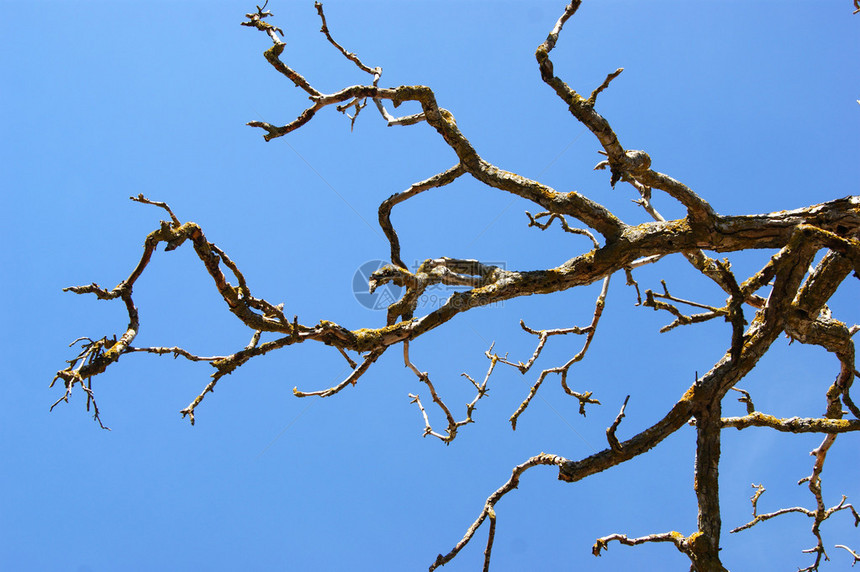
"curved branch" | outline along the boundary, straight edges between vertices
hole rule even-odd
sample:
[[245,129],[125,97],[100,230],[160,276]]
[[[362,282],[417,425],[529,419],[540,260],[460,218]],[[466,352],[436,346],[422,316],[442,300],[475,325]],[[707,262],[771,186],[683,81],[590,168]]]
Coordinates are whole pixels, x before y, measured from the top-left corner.
[[396,232],[390,220],[391,211],[394,206],[418,194],[430,189],[437,188],[450,184],[466,171],[461,162],[449,169],[425,180],[414,184],[408,190],[392,195],[381,203],[378,209],[378,218],[380,226],[388,239],[391,247],[391,253],[390,258],[393,263],[402,268],[406,269],[407,267],[400,257],[400,243]]
[[[480,515],[469,528],[463,537],[447,555],[439,554],[434,562],[429,568],[430,572],[452,560],[469,542],[486,518],[490,516],[493,528],[496,517],[494,507],[505,495],[518,487],[521,475],[530,468],[540,465],[554,465],[559,466],[567,460],[560,456],[541,453],[514,467],[510,479],[488,498]],[[485,553],[488,559],[492,548],[494,535],[490,534],[488,540],[487,548]],[[485,559],[485,570],[488,566],[488,560]]]

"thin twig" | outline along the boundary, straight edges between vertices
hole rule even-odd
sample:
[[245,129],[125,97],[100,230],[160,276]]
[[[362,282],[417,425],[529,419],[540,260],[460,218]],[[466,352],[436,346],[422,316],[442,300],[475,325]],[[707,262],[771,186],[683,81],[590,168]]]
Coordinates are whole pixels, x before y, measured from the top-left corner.
[[617,452],[621,452],[622,447],[615,435],[615,433],[621,421],[625,416],[625,410],[631,395],[627,395],[624,401],[619,413],[610,427],[606,429],[606,433],[607,439],[612,449]]

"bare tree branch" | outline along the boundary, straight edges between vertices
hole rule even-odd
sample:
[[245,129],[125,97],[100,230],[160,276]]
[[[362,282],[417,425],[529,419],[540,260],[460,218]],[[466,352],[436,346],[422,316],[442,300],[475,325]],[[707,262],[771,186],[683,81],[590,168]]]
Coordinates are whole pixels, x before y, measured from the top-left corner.
[[[820,527],[833,514],[848,510],[859,523],[860,517],[846,497],[828,509],[823,499],[821,478],[827,454],[839,434],[860,430],[860,411],[849,394],[857,372],[853,336],[860,328],[836,320],[827,302],[852,272],[860,277],[860,196],[850,196],[798,209],[746,215],[722,215],[686,184],[654,169],[648,152],[624,148],[608,120],[596,111],[597,99],[622,72],[622,67],[611,73],[585,98],[560,78],[550,57],[566,24],[576,13],[582,1],[572,0],[534,54],[542,80],[595,137],[605,158],[594,168],[610,170],[610,187],[623,180],[635,189],[648,222],[624,221],[604,205],[576,190],[560,191],[487,162],[459,127],[452,112],[438,105],[434,89],[423,85],[380,86],[382,67],[370,67],[333,38],[321,3],[315,2],[323,36],[343,57],[372,78],[368,85],[347,85],[331,93],[323,93],[281,59],[287,53],[283,30],[270,23],[266,4],[247,14],[241,25],[264,32],[272,44],[263,54],[271,66],[308,95],[311,104],[283,125],[257,120],[247,124],[263,130],[267,142],[302,128],[328,106],[347,116],[351,127],[371,99],[388,125],[409,126],[426,122],[457,158],[453,166],[384,199],[378,207],[378,221],[390,245],[390,261],[369,276],[369,292],[389,283],[404,288],[403,294],[388,306],[384,321],[352,330],[326,318],[303,324],[281,304],[256,297],[239,264],[225,250],[208,240],[197,223],[181,221],[166,203],[139,195],[130,200],[163,209],[170,217],[146,237],[141,257],[126,279],[110,290],[93,283],[64,289],[77,294],[94,294],[98,300],[123,300],[129,320],[124,330],[98,339],[80,338],[81,348],[51,382],[62,378],[65,390],[52,407],[68,400],[78,385],[103,428],[91,381],[129,353],[169,355],[207,364],[215,370],[201,392],[180,413],[194,425],[197,408],[222,378],[256,357],[309,341],[333,347],[352,370],[337,386],[311,391],[293,390],[296,397],[330,397],[355,384],[390,347],[403,344],[403,364],[425,386],[445,428],[435,430],[418,392],[408,394],[423,418],[424,432],[449,445],[462,427],[474,422],[478,402],[488,396],[488,384],[498,362],[525,374],[537,364],[551,336],[585,335],[580,350],[561,365],[543,368],[510,419],[513,430],[549,373],[559,374],[563,391],[578,400],[582,416],[586,405],[599,405],[592,391],[576,392],[567,385],[568,372],[588,353],[605,307],[611,276],[621,271],[636,290],[637,304],[671,314],[675,319],[660,331],[722,318],[728,323],[722,356],[665,411],[652,416],[645,426],[628,427],[632,437],[622,441],[616,435],[631,395],[626,397],[613,423],[606,430],[608,447],[580,460],[542,453],[513,468],[511,477],[487,499],[479,515],[449,553],[437,557],[430,571],[450,561],[471,541],[482,524],[489,519],[483,569],[489,569],[497,522],[496,503],[518,486],[522,473],[537,465],[556,466],[559,480],[573,483],[644,454],[690,422],[696,427],[695,490],[698,508],[697,529],[687,536],[675,531],[630,538],[617,532],[597,539],[592,553],[599,556],[613,540],[630,547],[648,542],[669,542],[689,558],[696,572],[722,571],[719,475],[723,429],[765,427],[788,433],[823,433],[810,475],[803,480],[815,500],[815,508],[790,507],[759,515],[757,504],[766,489],[754,485],[753,520],[730,531],[738,532],[780,515],[797,512],[812,518],[815,561],[805,570],[816,570],[827,557]],[[485,186],[520,197],[540,207],[535,216],[526,211],[529,226],[548,232],[555,221],[564,232],[589,238],[589,244],[576,240],[569,259],[553,268],[515,270],[480,261],[432,254],[411,269],[403,261],[400,239],[391,220],[393,207],[467,175]],[[410,345],[463,312],[519,297],[561,292],[601,282],[589,325],[537,329],[520,320],[521,329],[537,339],[531,356],[523,363],[488,349],[489,366],[481,383],[462,373],[476,392],[461,419],[425,371],[410,358]],[[253,333],[248,344],[227,355],[203,357],[180,347],[133,347],[141,323],[132,292],[162,242],[167,253],[189,243],[228,311]],[[757,411],[749,393],[736,387],[783,333],[799,343],[820,346],[835,357],[836,376],[824,395],[824,415],[816,418],[780,418]],[[718,300],[693,300],[674,296],[662,280],[662,294],[646,288],[644,302],[632,271],[676,253],[721,289]],[[726,259],[716,260],[709,254],[755,250],[776,251],[759,270],[742,280]],[[418,301],[434,285],[457,287],[443,304],[422,314]],[[685,217],[668,221],[652,202],[655,188],[684,207]],[[722,418],[722,402],[730,390],[739,391],[748,415]],[[385,108],[409,102],[421,111],[396,118]],[[855,564],[860,558],[848,546],[836,545],[852,554]]]

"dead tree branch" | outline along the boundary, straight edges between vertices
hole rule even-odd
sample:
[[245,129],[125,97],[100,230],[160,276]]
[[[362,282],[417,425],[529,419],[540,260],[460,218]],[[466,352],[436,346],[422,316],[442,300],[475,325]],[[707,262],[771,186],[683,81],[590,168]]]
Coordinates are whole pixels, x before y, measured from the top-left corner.
[[[651,221],[625,221],[602,204],[576,190],[561,191],[488,162],[458,126],[453,113],[439,105],[433,88],[422,85],[380,86],[382,67],[370,67],[333,38],[320,2],[314,3],[326,41],[372,80],[367,85],[346,85],[331,93],[323,93],[281,59],[287,53],[283,30],[269,23],[265,4],[247,15],[242,25],[265,33],[272,45],[263,53],[270,66],[307,94],[311,104],[286,124],[252,121],[247,124],[263,130],[266,142],[302,128],[328,106],[348,116],[352,128],[360,111],[372,100],[389,126],[428,125],[456,158],[453,166],[384,199],[378,207],[378,221],[390,245],[390,262],[369,276],[369,291],[389,283],[406,289],[389,307],[384,320],[354,330],[325,319],[303,323],[280,304],[254,296],[239,263],[206,237],[197,223],[181,221],[167,204],[138,195],[131,200],[164,209],[170,217],[146,237],[140,258],[128,276],[111,290],[92,284],[64,289],[77,294],[94,294],[98,300],[123,300],[129,320],[124,329],[99,339],[80,338],[81,349],[54,378],[63,380],[65,391],[55,403],[68,402],[75,386],[80,386],[103,428],[91,382],[128,353],[170,354],[214,368],[204,389],[180,413],[194,424],[196,410],[221,379],[254,358],[309,341],[333,347],[353,369],[341,383],[320,391],[293,391],[297,397],[330,397],[355,384],[390,347],[402,344],[404,364],[426,388],[444,418],[444,429],[435,430],[417,392],[408,394],[423,418],[424,432],[450,444],[462,427],[473,422],[477,403],[488,395],[488,382],[498,362],[527,374],[538,360],[551,336],[585,335],[580,351],[561,365],[543,369],[510,420],[513,429],[549,373],[559,374],[563,391],[578,400],[582,416],[587,404],[599,404],[590,391],[578,393],[567,385],[568,372],[589,350],[605,307],[612,275],[624,272],[641,305],[670,313],[675,319],[660,331],[723,317],[731,327],[722,356],[665,411],[638,428],[629,427],[633,436],[622,441],[616,435],[630,396],[606,432],[608,447],[580,460],[542,453],[513,468],[511,477],[487,499],[479,515],[450,552],[437,557],[430,571],[450,561],[470,542],[482,524],[490,519],[483,569],[489,569],[497,522],[496,503],[518,486],[522,473],[537,465],[556,466],[560,481],[575,482],[644,454],[693,420],[697,431],[694,488],[698,506],[697,530],[687,536],[674,531],[633,538],[618,533],[598,538],[592,552],[599,556],[613,540],[630,547],[648,542],[670,542],[688,557],[696,572],[725,571],[720,556],[719,467],[722,429],[764,427],[791,433],[823,433],[810,476],[803,478],[815,500],[815,509],[793,507],[758,515],[757,503],[765,489],[759,485],[752,499],[754,520],[731,531],[738,532],[781,514],[799,512],[813,519],[816,561],[805,570],[816,570],[826,555],[819,526],[834,513],[847,510],[860,519],[846,498],[828,509],[823,501],[821,476],[828,452],[838,435],[860,429],[860,412],[849,394],[857,370],[852,336],[859,330],[834,318],[826,303],[851,273],[860,276],[860,196],[850,196],[802,208],[750,215],[722,215],[687,185],[653,168],[649,153],[625,148],[608,120],[596,111],[597,98],[623,70],[613,72],[585,98],[556,74],[551,55],[563,29],[580,7],[581,0],[571,1],[535,53],[541,79],[597,141],[605,158],[595,169],[609,169],[609,186],[626,181],[639,193],[637,201]],[[403,261],[400,240],[391,220],[392,208],[421,194],[467,176],[484,185],[534,203],[536,216],[527,211],[528,225],[546,231],[556,220],[565,232],[589,238],[590,244],[556,267],[514,270],[475,260],[431,255],[411,271]],[[488,369],[481,383],[463,373],[476,392],[460,421],[430,378],[409,358],[410,345],[465,311],[526,296],[557,293],[601,282],[589,325],[546,329],[531,328],[521,319],[522,330],[538,339],[531,357],[523,363],[487,350]],[[250,343],[225,356],[202,357],[179,347],[132,347],[141,324],[132,291],[162,242],[168,252],[189,244],[225,306],[252,333]],[[799,343],[820,346],[835,357],[836,377],[824,395],[825,413],[819,418],[779,418],[756,411],[748,392],[735,388],[783,333]],[[663,280],[663,293],[646,290],[643,302],[632,270],[675,254],[683,256],[694,270],[720,286],[722,299],[708,304],[673,296]],[[776,251],[758,271],[740,281],[727,260],[715,260],[705,253],[731,253],[756,249]],[[421,314],[417,301],[433,284],[458,287],[441,306]],[[683,207],[684,217],[668,221],[653,204],[654,188]],[[730,390],[741,391],[748,415],[722,418],[722,401]],[[408,103],[421,111],[398,118],[385,109]],[[700,309],[698,314],[684,314],[679,305]]]

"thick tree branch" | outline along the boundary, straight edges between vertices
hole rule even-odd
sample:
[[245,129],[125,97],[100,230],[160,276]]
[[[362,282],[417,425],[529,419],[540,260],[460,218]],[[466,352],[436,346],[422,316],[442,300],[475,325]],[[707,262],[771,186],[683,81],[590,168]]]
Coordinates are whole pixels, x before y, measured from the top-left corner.
[[721,419],[721,423],[724,428],[744,429],[750,427],[768,427],[782,432],[795,433],[842,433],[860,430],[860,420],[856,419],[851,420],[818,418],[803,418],[795,417],[782,419],[759,412],[754,412],[742,417],[729,417]]

